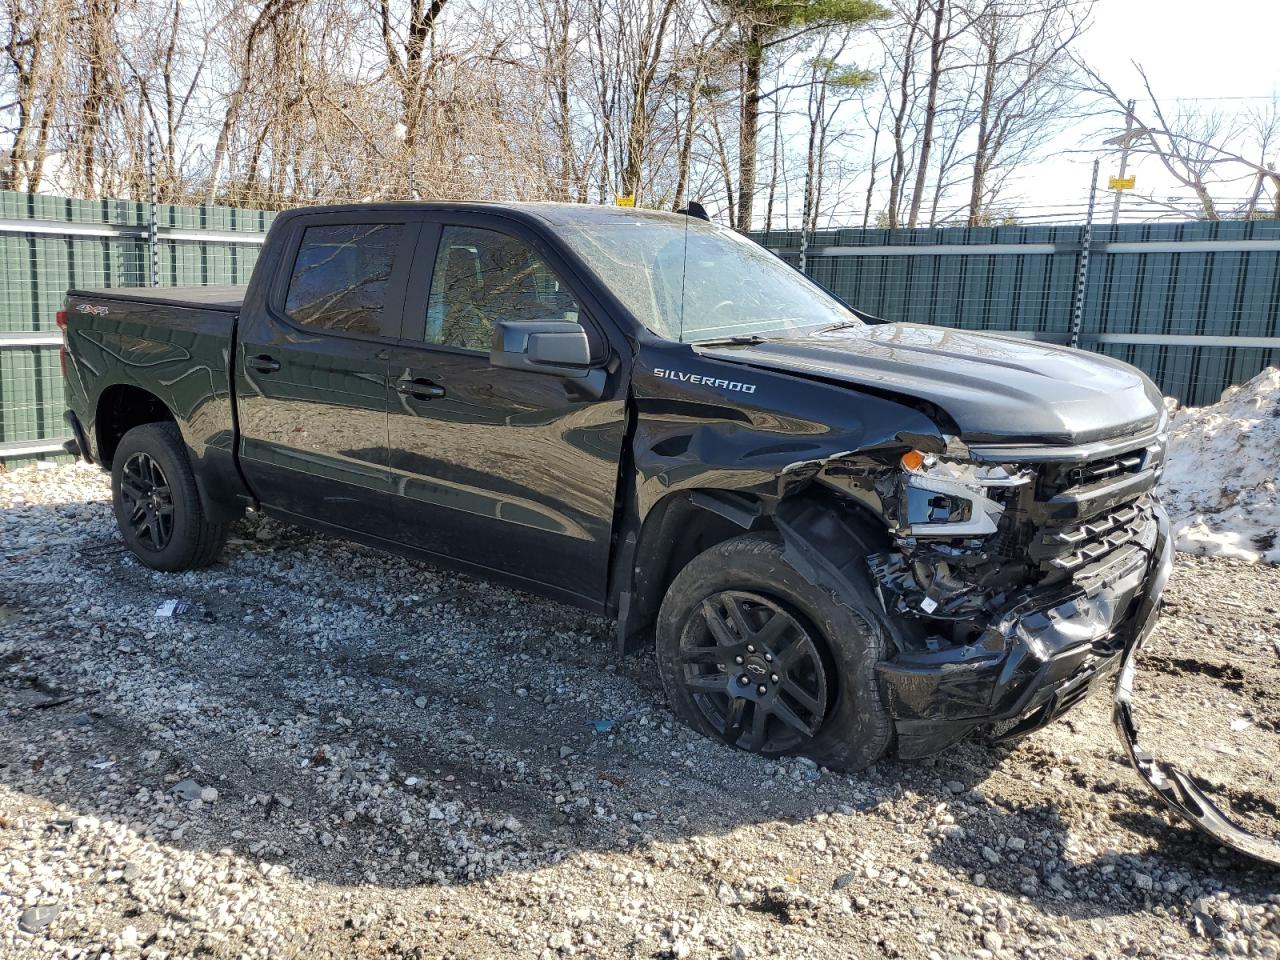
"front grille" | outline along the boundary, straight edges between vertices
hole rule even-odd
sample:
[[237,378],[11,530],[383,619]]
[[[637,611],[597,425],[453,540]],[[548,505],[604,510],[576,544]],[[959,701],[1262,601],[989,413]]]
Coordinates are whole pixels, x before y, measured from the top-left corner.
[[1084,521],[1042,526],[1028,551],[1032,558],[1046,571],[1074,571],[1102,558],[1120,546],[1140,539],[1153,519],[1153,504],[1149,495],[1143,495],[1136,500]]
[[1138,472],[1142,467],[1144,459],[1143,453],[1139,452],[1104,458],[1100,460],[1072,467],[1063,472],[1067,487],[1079,487],[1091,485],[1100,481],[1113,479],[1122,475]]
[[1065,518],[1073,513],[1079,520],[1108,509],[1117,502],[1131,501],[1153,487],[1163,459],[1163,447],[1158,443],[1116,453],[1108,453],[1080,463],[1043,463],[1037,465],[1037,498],[1049,507],[1054,515]]
[[1154,490],[1165,455],[1162,442],[1139,442],[1125,449],[1107,451],[1088,459],[1065,462],[1056,459],[1053,448],[1045,448],[1044,459],[1024,458],[1021,463],[1035,470],[1036,480],[1013,513],[1009,539],[1020,546],[1030,568],[1031,579],[1045,584],[1083,575],[1117,553],[1147,541],[1154,521]]

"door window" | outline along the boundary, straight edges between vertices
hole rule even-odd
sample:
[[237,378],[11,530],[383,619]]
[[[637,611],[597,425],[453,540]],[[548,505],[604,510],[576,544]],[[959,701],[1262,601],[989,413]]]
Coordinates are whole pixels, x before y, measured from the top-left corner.
[[404,231],[404,224],[341,224],[309,226],[305,229],[292,272],[286,300],[286,313],[293,321],[308,328],[376,336],[387,335],[384,324],[388,286]]
[[447,226],[443,229],[435,262],[428,301],[425,342],[488,352],[490,348],[492,325],[499,320],[551,320],[579,322],[579,306],[566,287],[532,247],[520,239],[489,229]]

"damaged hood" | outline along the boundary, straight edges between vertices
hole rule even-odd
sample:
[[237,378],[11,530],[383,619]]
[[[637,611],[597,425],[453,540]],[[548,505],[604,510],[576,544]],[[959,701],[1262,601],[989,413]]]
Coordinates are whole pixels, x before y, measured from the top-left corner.
[[717,359],[777,370],[927,401],[947,413],[967,442],[1083,443],[1136,433],[1156,426],[1162,407],[1162,396],[1149,379],[1132,366],[1106,356],[1025,339],[926,325],[894,323],[842,329],[808,336],[739,344],[710,344],[698,348],[700,353]]

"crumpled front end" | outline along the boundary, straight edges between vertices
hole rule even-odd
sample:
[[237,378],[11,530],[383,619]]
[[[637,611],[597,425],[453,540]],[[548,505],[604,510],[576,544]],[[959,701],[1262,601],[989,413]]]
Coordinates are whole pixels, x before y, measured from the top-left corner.
[[1159,430],[1144,436],[1077,447],[968,447],[952,456],[909,454],[894,477],[880,476],[873,482],[878,510],[889,522],[892,547],[870,557],[869,566],[886,615],[905,626],[898,636],[898,653],[878,668],[882,692],[897,723],[900,756],[909,758],[936,752],[980,727],[999,740],[1020,737],[1054,720],[1115,676],[1124,650],[1158,581],[1155,575],[1168,524],[1153,491],[1164,466],[1165,438]]
[[1116,675],[1126,643],[1138,625],[1138,614],[1152,586],[1163,509],[1153,504],[1154,523],[1128,549],[1109,559],[1104,568],[1086,571],[1096,577],[1089,586],[1067,585],[1028,590],[995,614],[989,626],[971,643],[901,653],[880,668],[881,683],[898,727],[900,756],[913,757],[936,752],[978,727],[987,727],[996,739],[1013,739],[1037,730],[1062,715]]

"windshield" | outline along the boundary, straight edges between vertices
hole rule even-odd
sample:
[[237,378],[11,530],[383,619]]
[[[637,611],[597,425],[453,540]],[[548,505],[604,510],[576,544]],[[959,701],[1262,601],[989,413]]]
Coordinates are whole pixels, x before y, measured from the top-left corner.
[[770,252],[741,235],[698,219],[637,214],[601,220],[583,220],[561,224],[560,235],[647,328],[658,335],[687,342],[742,336],[775,336],[808,332],[835,324],[861,322],[846,307]]

